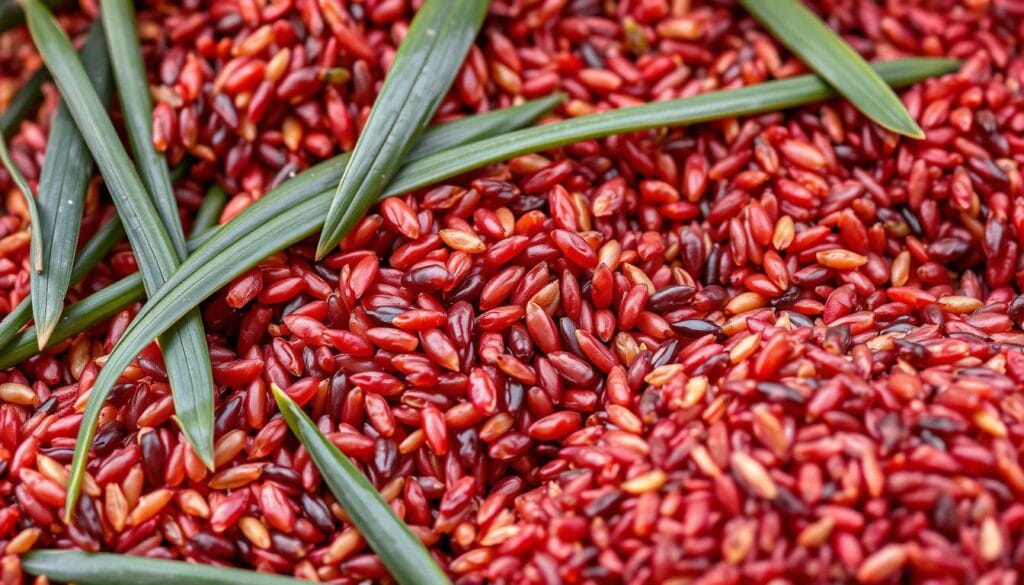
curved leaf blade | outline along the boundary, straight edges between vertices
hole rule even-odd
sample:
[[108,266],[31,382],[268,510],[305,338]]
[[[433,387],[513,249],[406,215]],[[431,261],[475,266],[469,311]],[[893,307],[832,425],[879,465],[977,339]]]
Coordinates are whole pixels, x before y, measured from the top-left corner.
[[8,137],[17,129],[20,124],[38,105],[42,98],[42,85],[50,79],[49,72],[42,65],[20,88],[0,117],[0,131],[3,137]]
[[[65,308],[59,321],[48,341],[48,347],[58,344],[100,323],[135,302],[144,298],[145,292],[141,275],[134,273]],[[15,335],[8,345],[0,355],[0,369],[11,367],[39,353],[35,329],[31,328]]]
[[[152,138],[152,103],[137,30],[134,6],[131,0],[102,0],[100,13],[103,27],[107,34],[110,57],[129,139],[140,178],[150,196],[163,227],[174,249],[174,268],[187,254],[183,230],[166,159],[154,149]],[[208,358],[209,354],[201,318],[195,313],[164,353],[177,419],[184,434],[203,462],[212,467],[214,424],[214,381]]]
[[[86,193],[93,171],[93,161],[87,147],[65,105],[61,103],[58,108],[51,123],[38,190],[38,202],[43,262],[47,268],[45,272],[31,274],[31,294],[34,320],[36,325],[38,348],[44,347],[57,324],[64,306],[64,298],[71,283],[72,261],[77,243]],[[103,102],[109,101],[110,89],[109,66],[102,32],[95,24],[81,53],[87,72]]]
[[34,272],[41,273],[44,269],[42,244],[40,230],[40,221],[38,207],[32,189],[23,175],[12,160],[5,139],[0,139],[0,160],[18,189],[22,193],[29,216],[30,248],[30,263]]
[[[126,330],[97,379],[92,392],[101,399],[87,407],[78,442],[91,442],[100,406],[119,375],[154,337],[165,331],[193,307],[269,255],[311,235],[319,229],[330,203],[331,191],[314,192],[336,176],[344,162],[343,155],[312,168],[257,201],[201,245],[163,287],[154,294]],[[836,95],[823,80],[810,75],[788,80],[772,82],[746,88],[625,109],[519,131],[454,148],[408,164],[388,189],[386,194],[398,194],[509,157],[612,134],[759,113],[809,103]],[[910,59],[875,65],[877,72],[897,87],[955,70],[959,62],[945,59]],[[81,481],[81,470],[69,480],[69,486]]]
[[194,238],[205,234],[217,228],[220,215],[224,208],[228,199],[227,194],[220,186],[215,184],[208,189],[200,207],[196,214],[191,230],[191,236]]
[[895,93],[859,54],[798,0],[739,0],[741,5],[811,69],[824,79],[868,118],[890,131],[921,140],[926,136]]
[[72,550],[38,550],[25,555],[22,560],[22,570],[33,575],[44,575],[53,581],[77,583],[83,585],[180,585],[184,583],[191,585],[308,585],[309,582],[284,576],[211,565],[107,553],[89,553]]
[[279,409],[292,432],[301,442],[320,471],[322,477],[363,537],[399,583],[405,585],[451,583],[424,546],[401,520],[359,469],[328,439],[323,435],[302,409],[273,383],[271,389]]
[[[78,253],[71,274],[71,280],[73,284],[81,281],[124,235],[123,226],[116,216],[103,225]],[[16,308],[6,315],[0,323],[0,351],[15,343],[15,337],[18,332],[32,317],[32,306],[31,295],[21,300]],[[26,350],[19,342],[7,353],[0,353],[0,368],[10,367],[35,354],[39,347],[34,341],[38,337],[33,329],[17,339],[27,339],[31,347]],[[52,332],[47,347],[55,343]],[[59,322],[54,332],[61,332]],[[24,356],[16,360],[17,356]]]
[[380,93],[374,103],[365,126],[359,137],[334,196],[317,249],[317,258],[321,258],[330,252],[348,230],[361,218],[383,190],[401,165],[407,152],[434,114],[459,71],[482,24],[490,4],[490,0],[427,0],[416,14],[398,51]]
[[152,115],[153,107],[137,30],[134,4],[129,0],[102,0],[100,14],[108,42],[108,47],[128,136],[140,177],[152,197],[163,224],[181,260],[186,256],[185,239],[166,158],[155,150],[152,139]]

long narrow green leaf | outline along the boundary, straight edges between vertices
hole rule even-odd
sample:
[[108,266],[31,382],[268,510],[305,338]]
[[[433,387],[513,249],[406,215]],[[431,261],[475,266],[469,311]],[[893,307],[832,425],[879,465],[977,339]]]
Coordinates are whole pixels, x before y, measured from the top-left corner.
[[[96,380],[78,437],[78,444],[91,444],[100,407],[119,375],[154,337],[165,331],[192,308],[268,256],[315,233],[322,226],[324,215],[330,204],[331,191],[316,192],[337,175],[345,160],[338,156],[299,175],[257,201],[203,243],[160,290],[155,293],[127,329]],[[522,153],[566,145],[577,141],[620,133],[759,113],[806,104],[835,96],[833,90],[818,77],[809,75],[730,91],[650,104],[531,128],[457,147],[410,163],[386,192],[397,195],[410,185],[422,186]],[[955,70],[959,62],[943,59],[908,59],[876,65],[876,70],[891,84],[901,86]],[[80,482],[84,463],[73,467],[68,489]],[[74,499],[68,499],[68,507],[73,509]]]
[[333,199],[317,249],[317,258],[326,256],[375,201],[404,161],[406,154],[422,130],[429,122],[458,72],[481,26],[490,4],[490,0],[426,0],[412,21],[350,158]]
[[[14,27],[22,24],[25,20],[23,11],[17,0],[0,0],[0,32],[6,31]],[[44,3],[50,8],[56,8],[68,3],[69,0],[44,0]]]
[[132,0],[101,0],[100,16],[108,39],[108,46],[128,135],[140,177],[151,195],[164,226],[181,260],[185,257],[185,239],[166,158],[155,150],[152,140],[152,115],[153,107],[139,40],[136,29],[135,9]]
[[[16,347],[9,352],[0,354],[0,362],[5,363],[0,368],[12,366],[22,360],[35,354],[38,349],[37,336],[34,329],[17,338],[27,341],[28,353],[15,342],[15,335],[32,317],[32,302],[30,296],[23,299],[0,323],[0,351],[14,343]],[[72,284],[81,281],[124,235],[123,226],[118,218],[114,217],[100,228],[96,233],[77,254],[71,277]],[[53,345],[55,340],[51,337],[47,346]],[[15,353],[25,356],[15,360]]]
[[199,209],[196,214],[191,230],[191,237],[195,238],[209,232],[217,227],[220,215],[227,202],[227,194],[220,186],[215,184],[207,192]]
[[32,575],[45,575],[52,581],[77,583],[83,585],[260,585],[308,585],[309,582],[284,576],[211,565],[107,553],[89,553],[71,550],[38,550],[25,555],[22,560],[22,570]]
[[0,138],[0,161],[6,169],[18,189],[22,194],[29,214],[30,250],[30,263],[34,272],[39,273],[44,270],[43,257],[43,250],[40,231],[40,221],[38,208],[35,197],[31,188],[24,176],[16,166],[11,158],[5,139]]
[[[139,177],[131,163],[99,98],[89,83],[88,78],[68,39],[47,9],[37,0],[23,0],[31,34],[99,168],[124,223],[148,293],[157,290],[178,266],[176,251]],[[210,467],[213,463],[212,410],[199,410],[205,393],[212,393],[213,388],[197,386],[203,381],[213,379],[199,311],[192,311],[187,319],[168,331],[161,341],[171,387],[176,394],[192,396],[196,411],[175,411],[181,420],[196,422],[182,429],[198,456]],[[86,441],[76,445],[77,464],[83,469],[91,442]],[[67,491],[70,501],[75,502],[80,485],[74,482]],[[65,512],[70,516],[76,508],[72,504]]]
[[292,432],[304,446],[330,489],[363,537],[389,570],[394,579],[403,585],[451,583],[420,541],[398,517],[365,476],[317,427],[294,401],[275,385],[270,386],[281,414]]
[[[100,323],[131,304],[144,298],[145,291],[140,273],[134,273],[65,308],[60,320],[49,338],[47,347],[52,347]],[[39,353],[36,341],[36,333],[33,327],[15,335],[8,346],[0,354],[0,368],[11,367]]]
[[[38,105],[42,98],[42,85],[51,78],[45,67],[40,67],[20,88],[0,117],[0,146],[3,150],[3,154],[9,157],[4,140],[13,134],[20,124]],[[30,193],[26,196],[30,217],[32,236],[32,240],[30,252],[37,273],[44,267],[41,237],[39,235],[38,209]],[[2,30],[3,12],[4,8],[0,4],[0,30]],[[16,183],[20,179],[22,183],[26,183],[20,173],[16,176],[12,175]],[[13,164],[3,161],[8,168],[13,168]],[[20,7],[16,13],[21,14]],[[0,324],[0,332],[4,326]]]
[[[57,323],[64,305],[64,298],[70,285],[72,266],[88,185],[93,173],[93,161],[86,145],[65,105],[61,103],[57,109],[50,128],[38,190],[38,203],[43,261],[46,267],[45,273],[31,273],[31,295],[38,347],[43,348]],[[95,23],[81,55],[93,84],[104,103],[109,100],[111,87],[107,56],[102,31]]]
[[[146,72],[136,29],[135,9],[131,0],[101,0],[101,19],[109,41],[109,50],[128,135],[140,177],[150,195],[176,254],[178,263],[186,257],[185,239],[166,159],[152,147],[152,106]],[[214,424],[214,382],[201,318],[195,313],[179,341],[184,351],[165,352],[165,359],[178,423],[189,442],[207,465],[212,465]]]
[[[389,193],[400,194],[463,173],[470,169],[521,155],[620,133],[652,129],[683,124],[694,124],[713,120],[780,110],[835,96],[834,90],[817,76],[809,75],[785,80],[769,82],[733,90],[710,93],[672,101],[648,104],[616,111],[571,119],[564,122],[527,129],[464,145],[414,162],[404,167],[389,187]],[[921,59],[915,58],[877,64],[873,66],[885,81],[898,88],[925,78],[954,71],[960,65],[957,61],[946,59]]]
[[51,78],[45,67],[41,66],[19,89],[0,118],[0,131],[4,138],[8,138],[18,128],[20,124],[38,105],[42,98],[42,85]]
[[[347,161],[346,154],[334,158],[304,172],[265,195],[226,225],[213,232],[203,245],[184,261],[188,265],[200,264],[217,255],[216,251],[225,241],[229,242],[242,237],[252,230],[252,226],[262,223],[315,194],[324,192],[337,182]],[[443,134],[444,138],[431,138],[429,143],[438,149],[471,141],[485,135],[503,132],[530,124],[562,100],[561,94],[517,106],[452,122],[430,130],[430,134]],[[79,432],[68,483],[67,509],[74,509],[87,458],[87,450],[93,439],[98,415],[113,385],[127,363],[119,369],[115,367],[104,367],[91,393]],[[415,148],[409,156],[426,156],[432,152]],[[326,208],[328,193],[320,218],[321,222]],[[203,250],[215,250],[212,256],[205,254]],[[175,322],[188,311],[175,315]],[[149,337],[143,348],[154,337]],[[133,360],[136,353],[127,360]]]
[[922,139],[926,136],[895,93],[859,54],[798,0],[739,0],[741,5],[811,69],[827,81],[840,94],[847,99],[867,117],[886,129],[913,138]]

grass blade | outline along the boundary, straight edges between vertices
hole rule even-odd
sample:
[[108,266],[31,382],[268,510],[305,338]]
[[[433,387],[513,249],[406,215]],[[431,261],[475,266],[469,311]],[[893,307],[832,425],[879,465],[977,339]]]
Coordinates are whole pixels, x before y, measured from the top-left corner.
[[[47,9],[37,0],[23,0],[31,34],[102,174],[124,224],[148,292],[157,290],[178,266],[176,251],[144,187],[121,144],[117,134],[99,98],[91,87],[85,72],[68,39]],[[161,341],[171,387],[175,394],[176,409],[180,408],[178,395],[189,396],[193,407],[177,411],[177,416],[188,423],[181,428],[199,457],[207,464],[213,466],[213,409],[202,409],[203,404],[212,405],[212,400],[203,399],[214,388],[200,386],[202,380],[213,380],[199,311],[191,311],[187,319],[166,332]],[[82,473],[91,443],[87,440],[76,443],[73,475]],[[80,485],[76,480],[68,486],[67,514],[73,513]]]
[[227,194],[221,187],[216,184],[209,188],[197,213],[191,229],[191,236],[194,238],[207,233],[216,228],[218,225],[220,215],[227,202]]
[[[147,76],[137,32],[134,6],[131,0],[102,0],[100,12],[103,26],[109,40],[109,51],[127,132],[140,178],[150,196],[176,255],[173,259],[179,262],[187,255],[183,230],[166,159],[154,149],[152,138],[152,104]],[[197,311],[176,340],[181,349],[174,351],[166,351],[164,356],[178,423],[189,442],[206,465],[213,466],[214,383],[202,321]]]
[[365,476],[317,427],[294,401],[275,385],[270,385],[281,414],[292,432],[303,444],[331,491],[372,549],[377,553],[396,581],[404,585],[451,583],[420,541],[398,517]]
[[[571,119],[564,122],[526,129],[454,148],[405,165],[388,189],[391,194],[401,194],[443,179],[463,173],[470,169],[525,154],[562,146],[583,140],[599,138],[619,133],[653,129],[675,125],[700,123],[725,118],[769,112],[817,101],[835,95],[834,90],[819,77],[809,75],[736,89],[705,94],[673,101],[648,104],[616,111]],[[946,59],[926,59],[915,58],[876,64],[875,69],[885,81],[899,87],[929,77],[954,71],[959,65],[957,61]]]
[[333,199],[317,249],[317,259],[330,252],[348,230],[364,215],[400,167],[409,149],[433,115],[458,72],[481,26],[490,4],[489,0],[426,0],[412,21],[353,151]]
[[127,555],[104,553],[89,553],[71,550],[37,550],[22,557],[22,570],[32,575],[45,575],[52,581],[77,583],[83,585],[180,585],[184,583],[191,585],[308,585],[309,582],[284,576],[182,561],[163,560]]
[[20,88],[0,118],[0,131],[4,138],[8,138],[18,128],[20,124],[31,112],[35,110],[42,98],[42,85],[50,79],[49,72],[42,65]]
[[[50,128],[38,190],[38,203],[43,261],[47,269],[43,274],[31,273],[31,291],[33,316],[36,326],[38,347],[43,348],[57,323],[64,305],[64,298],[70,285],[72,266],[88,186],[93,173],[93,161],[86,145],[65,105],[61,103],[57,109]],[[94,25],[81,55],[94,86],[104,103],[109,100],[110,88],[109,67],[101,29]]]
[[102,0],[100,14],[108,42],[109,52],[129,140],[140,176],[152,198],[165,228],[181,260],[186,255],[184,234],[167,163],[165,157],[154,149],[152,139],[152,102],[136,26],[135,9],[131,0]]
[[[182,275],[193,272],[192,266],[202,266],[208,260],[219,256],[223,245],[244,237],[255,227],[299,204],[303,200],[319,193],[326,193],[319,220],[314,222],[319,228],[331,193],[326,191],[337,183],[349,156],[345,154],[311,168],[266,194],[227,224],[217,229],[210,238],[184,261],[190,268],[177,272]],[[445,134],[445,139],[435,138],[433,144],[438,147],[470,141],[487,134],[503,132],[530,124],[561,101],[560,95],[526,103],[516,107],[480,115],[442,125],[430,132]],[[91,444],[95,433],[97,418],[106,398],[121,372],[139,352],[130,355],[124,366],[103,367],[94,386],[84,414],[77,441],[78,446]],[[87,448],[78,447],[75,452],[67,486],[68,494],[66,509],[74,509],[86,461]],[[414,147],[413,155],[424,156],[431,153]],[[190,310],[176,314],[173,323]],[[122,350],[119,360],[128,355]],[[157,323],[165,332],[167,327]],[[149,337],[143,347],[154,337]]]
[[[91,443],[100,406],[120,374],[148,343],[203,300],[266,257],[317,232],[330,204],[331,191],[316,192],[317,188],[326,188],[346,164],[342,155],[309,169],[261,198],[207,239],[140,311],[110,355],[93,388],[93,397],[84,415],[78,443]],[[409,163],[386,193],[400,194],[409,185],[425,185],[512,156],[617,133],[712,120],[781,109],[834,97],[834,91],[821,79],[811,75],[744,88],[678,100],[649,104],[519,131],[454,148]],[[959,62],[943,59],[908,59],[876,65],[876,70],[891,84],[901,86],[955,70]],[[81,479],[81,468],[69,481],[69,494]],[[467,134],[479,117],[460,126]],[[477,124],[485,135],[500,133]],[[68,500],[68,507],[73,508],[74,500]]]
[[[0,33],[20,25],[25,21],[23,10],[16,0],[0,0]],[[51,9],[59,7],[67,4],[69,0],[43,0],[46,5]]]
[[925,135],[894,92],[859,54],[798,0],[739,0],[741,5],[811,69],[825,80],[867,117],[886,129],[912,138],[923,139]]
[[23,175],[13,162],[6,144],[6,139],[0,138],[0,160],[10,175],[18,190],[22,193],[29,216],[30,248],[30,262],[33,272],[40,273],[44,270],[42,241],[41,241],[39,212],[32,189]]
[[[101,259],[106,256],[112,247],[124,237],[123,226],[118,218],[114,217],[100,228],[97,232],[78,253],[71,274],[71,283],[75,284],[84,278]],[[32,317],[32,302],[30,296],[23,299],[0,323],[0,351],[15,342],[15,335]],[[17,351],[20,355],[24,353],[25,349],[12,349],[10,353],[0,354],[0,362],[6,363],[8,368],[22,360],[14,360],[13,353]],[[38,346],[34,341],[38,337],[33,329],[26,338],[25,334],[18,337],[30,340],[31,349],[38,350]],[[35,351],[30,351],[22,359],[35,355]],[[55,343],[51,336],[48,346]]]

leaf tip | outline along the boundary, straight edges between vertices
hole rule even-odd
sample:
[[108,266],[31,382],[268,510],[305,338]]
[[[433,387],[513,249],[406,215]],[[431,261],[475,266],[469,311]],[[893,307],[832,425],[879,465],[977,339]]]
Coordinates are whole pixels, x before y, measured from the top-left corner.
[[318,241],[315,257],[315,261],[320,261],[331,253],[336,244],[330,242],[330,239],[324,231],[321,236],[319,243]]
[[910,138],[918,140],[922,140],[926,138],[926,134],[920,127],[918,124],[914,123],[911,127],[900,133]]
[[40,323],[37,323],[36,328],[36,336],[38,349],[41,351],[46,348],[52,335],[56,328],[58,319],[48,319]]
[[182,431],[194,453],[210,471],[215,471],[215,460],[213,442],[213,436],[207,431],[207,427],[212,431],[212,423],[209,427],[202,425],[196,425],[196,427],[189,427],[176,415],[172,415],[172,419]]
[[273,396],[278,405],[279,409],[283,409],[284,405],[287,405],[290,399],[284,391],[278,386],[274,383],[271,383],[270,387]]
[[77,505],[78,493],[77,485],[73,486],[69,484],[66,496],[63,517],[63,519],[66,525],[71,525],[74,517],[74,511]]

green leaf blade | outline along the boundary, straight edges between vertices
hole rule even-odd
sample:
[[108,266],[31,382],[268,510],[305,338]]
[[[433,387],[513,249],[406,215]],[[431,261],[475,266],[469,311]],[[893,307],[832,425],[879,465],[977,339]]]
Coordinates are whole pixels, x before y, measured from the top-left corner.
[[[72,45],[51,14],[38,0],[23,0],[30,32],[105,180],[135,253],[147,292],[155,292],[178,266],[177,253],[143,184],[123,147],[99,97],[93,89]],[[202,403],[204,394],[213,392],[213,387],[202,387],[203,380],[213,380],[201,317],[194,309],[182,322],[166,332],[161,340],[170,383],[176,400]],[[213,455],[212,433],[213,417],[211,397],[209,412],[191,408],[185,410],[195,419],[182,429],[200,459],[212,467]],[[74,510],[95,428],[84,424],[78,436],[68,485],[66,510],[69,517]],[[103,405],[105,395],[94,394],[87,404],[86,412],[96,416]],[[185,341],[174,340],[177,335],[186,337]]]
[[[64,103],[58,106],[50,128],[38,190],[38,201],[43,261],[47,269],[42,273],[31,273],[31,294],[34,320],[36,324],[38,348],[44,348],[58,322],[64,305],[64,298],[71,283],[72,261],[77,243],[86,193],[93,171],[93,159]],[[109,101],[110,89],[109,65],[101,31],[95,25],[81,53],[88,72],[102,100]]]
[[[60,320],[49,338],[47,347],[51,347],[95,326],[133,303],[145,298],[145,291],[140,273],[134,273],[65,308]],[[39,353],[36,341],[37,337],[33,327],[15,335],[0,354],[0,369],[11,367]],[[26,317],[31,310],[26,306]]]
[[[208,230],[200,230],[187,243],[188,250],[193,251],[223,228],[225,238],[239,238],[250,230],[248,226],[261,224],[271,217],[301,203],[303,190],[312,193],[322,193],[340,177],[347,155],[341,155],[338,159],[310,169],[267,195],[224,228],[216,226],[216,221],[227,195],[219,188],[212,188],[205,198],[193,228],[210,226]],[[449,122],[430,129],[410,152],[409,159],[413,160],[472,140],[476,137],[526,125],[559,104],[565,98],[561,93],[534,100],[519,106]],[[111,292],[106,287],[67,309],[64,318],[58,324],[47,346],[52,346],[96,324],[144,296],[141,280],[137,274],[126,278],[131,284],[123,281],[110,285],[127,287]],[[38,353],[33,329],[17,334],[31,318],[31,299],[26,298],[0,322],[0,349],[8,349],[0,355],[0,369],[10,367]],[[72,275],[72,283],[78,283],[124,236],[124,230],[116,215],[98,231],[78,253]],[[220,249],[212,246],[205,255],[196,257],[202,262]],[[303,224],[311,225],[316,221],[312,214]],[[272,209],[266,205],[276,199],[280,204]],[[264,240],[275,248],[273,237]],[[313,207],[313,212],[323,216],[323,211]],[[311,232],[299,235],[298,240],[307,237]]]
[[[130,143],[140,178],[150,196],[163,227],[174,249],[175,260],[180,261],[187,255],[183,230],[166,159],[154,149],[152,138],[152,103],[137,30],[134,6],[131,0],[103,0],[101,4],[102,25],[107,34],[110,57]],[[181,332],[165,340],[164,355],[177,418],[181,429],[201,460],[209,467],[213,466],[214,381],[208,358],[209,354],[202,319],[194,312]]]
[[42,241],[41,241],[39,212],[35,197],[29,184],[11,158],[10,152],[4,139],[0,139],[0,161],[6,169],[18,189],[22,194],[29,216],[30,248],[30,263],[33,272],[40,273],[44,270]]
[[[601,138],[614,134],[698,123],[780,110],[835,97],[836,93],[825,81],[813,74],[665,102],[652,103],[604,113],[570,119],[559,123],[526,129],[467,144],[411,162],[400,170],[386,191],[393,194],[405,193],[481,166],[525,154],[556,148],[584,140]],[[955,71],[960,62],[950,59],[912,58],[872,65],[885,82],[901,87],[926,78]]]
[[317,249],[317,258],[321,258],[330,252],[343,236],[376,200],[401,165],[407,152],[434,114],[459,71],[482,24],[490,4],[489,0],[427,0],[416,14],[403,41],[357,142],[333,199]]
[[[4,32],[8,30],[24,23],[25,19],[23,11],[17,0],[0,0],[0,32]],[[69,0],[43,0],[46,5],[50,8],[56,8],[68,3]]]
[[[21,342],[15,342],[18,331],[32,318],[33,304],[30,295],[21,301],[0,323],[0,349],[4,349],[13,344],[9,352],[0,353],[0,368],[10,367],[35,354],[34,350],[39,350],[36,340],[37,336],[34,330],[28,331],[23,335],[17,337]],[[119,218],[114,217],[100,228],[94,236],[78,252],[71,275],[72,284],[80,282],[125,234]],[[61,329],[59,321],[47,344],[51,347],[55,342],[54,333],[62,340],[68,336],[60,337]]]
[[26,82],[19,87],[18,91],[0,117],[0,131],[5,138],[10,137],[29,113],[35,110],[42,98],[42,85],[51,78],[45,67],[41,66]]
[[52,581],[77,583],[83,585],[136,585],[144,583],[151,585],[309,585],[306,581],[280,575],[173,560],[152,559],[144,557],[106,553],[90,553],[73,550],[38,550],[23,556],[22,569],[32,575],[45,575]]
[[404,585],[451,583],[424,546],[400,519],[358,468],[329,440],[322,434],[310,418],[277,385],[270,385],[279,409],[292,432],[304,446],[330,489],[367,542],[398,582]]
[[893,90],[876,74],[865,60],[798,0],[739,0],[741,5],[811,69],[822,77],[872,121],[893,132],[917,139],[923,139],[925,135]]
[[191,228],[191,236],[194,238],[201,236],[216,229],[218,225],[220,215],[224,208],[228,200],[227,193],[218,185],[215,184],[208,189],[198,210]]
[[154,149],[152,138],[152,116],[153,106],[136,26],[135,8],[131,0],[102,0],[100,14],[108,42],[109,51],[129,139],[140,177],[152,197],[161,220],[181,260],[186,256],[185,239],[166,159]]

